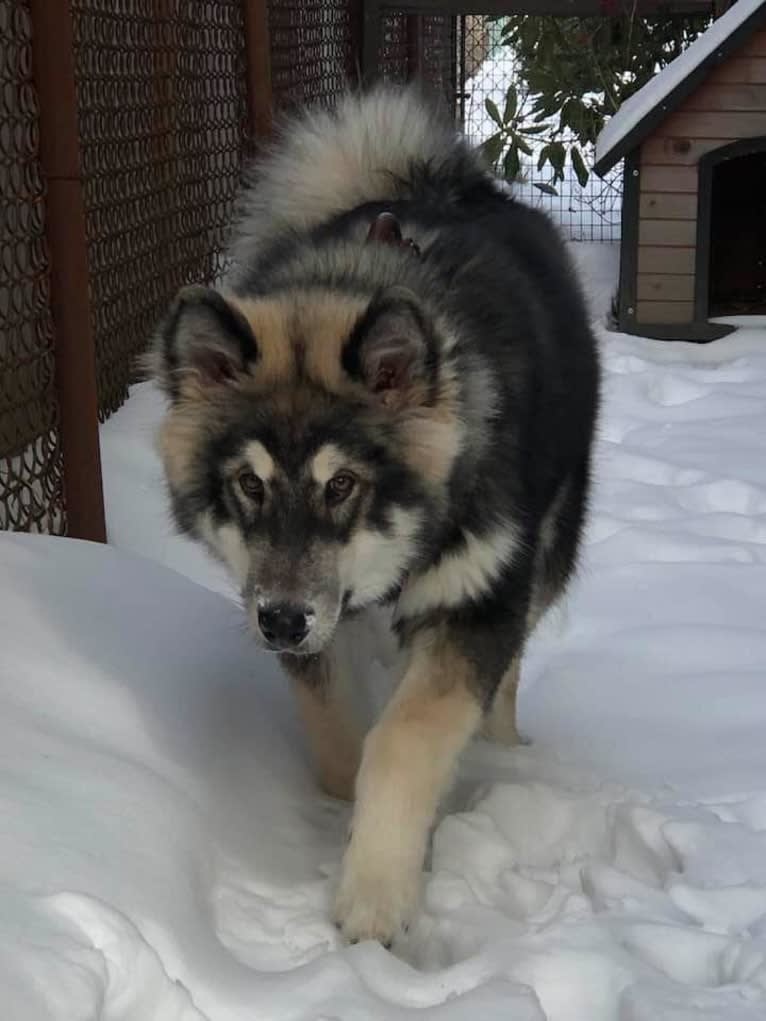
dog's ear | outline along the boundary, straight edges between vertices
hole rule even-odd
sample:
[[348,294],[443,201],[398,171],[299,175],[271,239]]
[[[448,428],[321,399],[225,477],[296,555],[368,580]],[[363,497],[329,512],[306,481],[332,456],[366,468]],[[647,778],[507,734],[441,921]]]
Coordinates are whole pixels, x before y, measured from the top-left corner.
[[156,372],[172,397],[178,396],[181,380],[188,374],[193,374],[202,386],[226,384],[247,370],[258,358],[257,344],[250,326],[243,314],[216,290],[202,286],[187,286],[179,292],[159,332],[154,359]]
[[402,287],[394,287],[383,292],[374,299],[352,333],[343,351],[343,366],[352,378],[359,379],[384,406],[399,407],[420,403],[426,398],[436,373],[436,351],[433,332],[427,316],[413,293]]

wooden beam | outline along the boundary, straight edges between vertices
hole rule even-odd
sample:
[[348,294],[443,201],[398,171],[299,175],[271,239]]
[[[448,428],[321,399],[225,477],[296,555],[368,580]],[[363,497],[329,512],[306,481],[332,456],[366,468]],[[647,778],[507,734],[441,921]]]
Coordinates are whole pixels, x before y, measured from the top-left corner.
[[645,246],[638,247],[637,271],[639,275],[653,273],[686,274],[694,276],[696,248],[691,246],[679,247]]
[[666,193],[697,194],[697,168],[693,166],[663,166],[643,165],[641,171],[641,192],[656,192],[661,191]]
[[638,336],[660,340],[671,341],[706,343],[722,338],[732,332],[736,327],[713,323],[706,321],[694,320],[686,323],[646,322],[638,322],[625,329],[624,332]]
[[247,70],[247,83],[251,128],[255,141],[268,138],[272,130],[273,113],[270,50],[270,38],[267,0],[243,0]]
[[696,239],[696,222],[692,220],[653,220],[644,218],[639,220],[639,244],[644,245],[685,247],[694,246]]
[[379,0],[362,0],[363,5],[362,28],[362,64],[361,69],[363,82],[370,83],[376,79],[380,70],[380,48],[382,40],[382,17],[385,10]]
[[[659,14],[711,13],[712,0],[634,0],[462,0],[458,3],[452,0],[396,0],[383,6],[393,10],[413,13],[451,15],[510,15],[523,14],[567,17],[572,16],[607,16],[633,12],[640,15]],[[371,6],[379,7],[377,0]]]
[[637,278],[637,299],[640,313],[644,303],[665,302],[692,303],[694,295],[694,273],[684,274],[656,273],[643,273],[639,272]]
[[636,323],[643,323],[688,324],[694,321],[694,305],[691,299],[685,301],[640,299],[638,303],[636,313]]
[[734,111],[694,111],[685,109],[667,117],[654,132],[653,138],[686,138],[696,141],[702,141],[708,139],[722,139],[730,141],[763,135],[766,128],[766,116],[763,110]]
[[422,72],[424,59],[422,18],[417,15],[408,15],[406,21],[406,36],[407,56],[408,78],[415,78]]
[[650,191],[642,189],[640,200],[639,215],[643,218],[677,220],[696,220],[697,210],[697,193],[667,193],[663,191]]
[[33,29],[33,73],[39,101],[40,159],[46,183],[46,235],[50,253],[51,307],[55,330],[56,389],[59,407],[63,459],[67,535],[104,542],[106,538],[99,443],[95,344],[90,309],[86,221],[80,158],[71,0],[30,0]]

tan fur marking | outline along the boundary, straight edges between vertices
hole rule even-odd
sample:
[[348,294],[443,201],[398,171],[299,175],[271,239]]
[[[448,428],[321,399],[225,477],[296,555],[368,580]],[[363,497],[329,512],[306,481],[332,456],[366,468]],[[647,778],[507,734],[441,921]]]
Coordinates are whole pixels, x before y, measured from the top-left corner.
[[444,371],[436,401],[432,405],[426,404],[426,394],[421,395],[421,400],[413,402],[406,413],[404,433],[407,438],[401,454],[408,466],[429,482],[438,485],[446,481],[463,443],[463,428],[458,414],[459,402],[459,388],[457,380],[451,375]]
[[258,343],[259,358],[254,371],[254,379],[259,392],[295,380],[300,369],[312,381],[333,392],[348,392],[352,385],[343,372],[341,358],[343,346],[367,304],[364,300],[335,292],[291,290],[288,296],[253,299],[227,299],[236,305],[249,322]]
[[343,348],[355,325],[367,307],[366,300],[340,294],[319,293],[305,296],[299,307],[299,319],[302,329],[311,342],[307,345],[305,355],[305,370],[308,377],[330,391],[338,393],[351,393],[354,386],[345,373],[342,366],[342,354]]
[[362,740],[349,700],[349,687],[354,681],[348,670],[347,656],[341,629],[330,647],[310,660],[282,658],[282,664],[292,682],[293,689],[307,734],[321,787],[327,794],[346,800],[353,800],[354,784],[361,758]]
[[338,448],[331,444],[323,445],[312,460],[310,468],[312,475],[316,482],[323,486],[344,466],[348,459]]
[[422,478],[436,485],[444,482],[448,477],[461,446],[461,431],[456,417],[441,421],[432,413],[428,414],[425,408],[422,413],[411,416],[408,426],[407,441],[404,445],[402,453],[406,464]]
[[344,859],[342,876],[335,912],[347,938],[373,938],[389,941],[416,906],[420,875],[429,830],[440,798],[451,777],[458,756],[481,722],[481,708],[473,692],[475,669],[449,641],[444,631],[419,637],[408,670],[381,719],[367,737],[357,787],[351,840]]
[[253,371],[259,389],[267,389],[287,380],[294,378],[296,369],[294,352],[290,342],[290,306],[284,299],[273,298],[263,299],[239,299],[228,295],[227,300],[241,312],[247,320],[255,337],[259,355]]
[[344,800],[352,801],[354,796],[354,786],[361,756],[362,742],[345,706],[330,682],[319,686],[306,684],[303,680],[293,679],[293,687],[301,716],[308,737],[321,787],[329,795]]
[[203,400],[194,401],[186,398],[169,411],[162,424],[158,438],[159,451],[164,463],[168,480],[172,486],[182,486],[188,479],[191,461],[199,443],[200,434],[204,431],[206,420],[210,412],[208,404]]
[[274,460],[269,452],[263,444],[257,440],[250,440],[244,449],[244,454],[248,461],[259,478],[264,481],[268,481],[273,477],[275,468]]

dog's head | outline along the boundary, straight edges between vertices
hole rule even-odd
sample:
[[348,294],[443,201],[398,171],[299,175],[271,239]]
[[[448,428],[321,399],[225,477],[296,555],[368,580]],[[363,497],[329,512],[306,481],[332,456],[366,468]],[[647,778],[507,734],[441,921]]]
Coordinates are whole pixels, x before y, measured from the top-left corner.
[[412,292],[394,286],[367,297],[326,288],[287,290],[263,298],[245,299],[194,286],[181,292],[157,338],[153,367],[171,401],[159,441],[175,517],[180,527],[200,540],[229,567],[241,589],[253,631],[268,649],[312,655],[328,643],[343,612],[391,597],[420,554],[424,534],[445,505],[449,475],[462,440],[456,381],[448,356],[449,338]]

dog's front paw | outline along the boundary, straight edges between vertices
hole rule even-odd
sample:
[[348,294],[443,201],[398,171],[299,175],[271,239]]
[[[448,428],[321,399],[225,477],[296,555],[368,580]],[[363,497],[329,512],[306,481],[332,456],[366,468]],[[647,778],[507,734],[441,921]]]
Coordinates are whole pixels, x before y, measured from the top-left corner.
[[389,949],[395,938],[405,930],[416,907],[418,891],[417,880],[405,880],[400,877],[384,877],[346,868],[343,873],[335,904],[335,921],[344,938],[351,943],[369,939],[378,941]]

